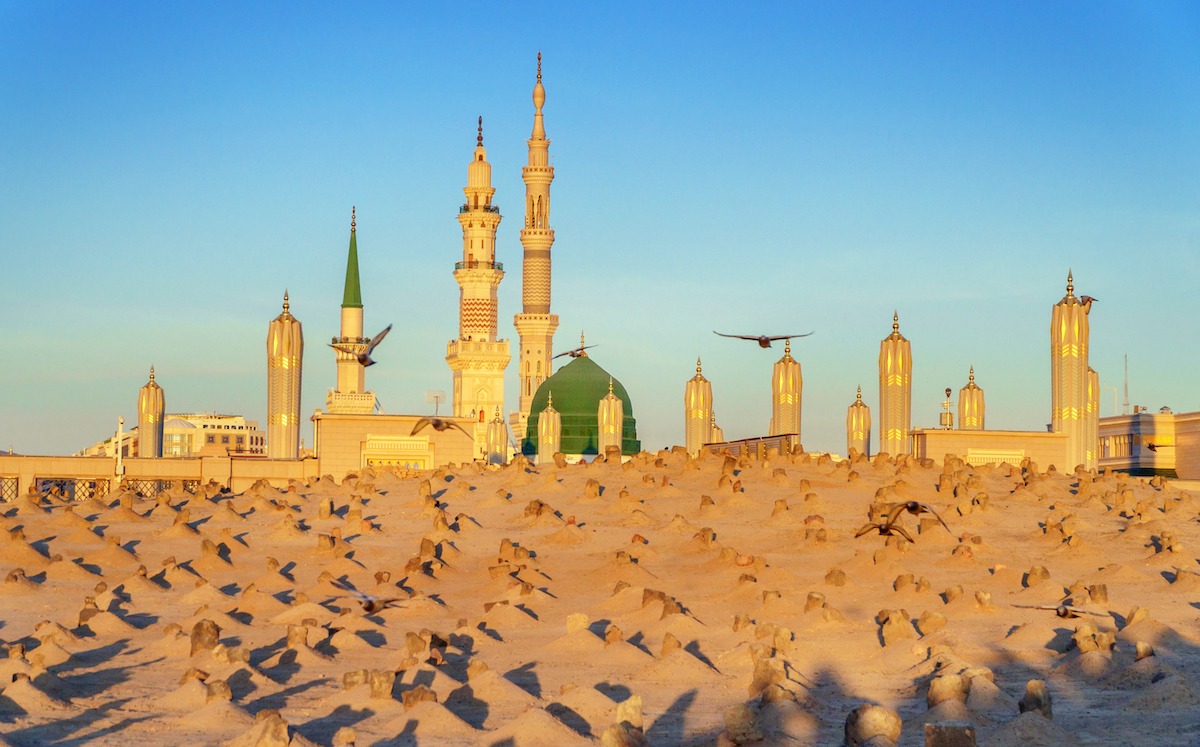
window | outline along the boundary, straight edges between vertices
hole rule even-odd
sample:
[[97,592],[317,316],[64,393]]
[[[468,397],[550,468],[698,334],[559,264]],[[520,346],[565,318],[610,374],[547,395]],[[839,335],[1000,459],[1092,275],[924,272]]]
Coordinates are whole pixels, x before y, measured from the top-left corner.
[[224,444],[228,444],[229,442],[229,436],[224,434],[221,438],[221,443]]
[[215,438],[213,434],[207,434],[206,439],[206,443],[211,444],[215,443],[214,438]]

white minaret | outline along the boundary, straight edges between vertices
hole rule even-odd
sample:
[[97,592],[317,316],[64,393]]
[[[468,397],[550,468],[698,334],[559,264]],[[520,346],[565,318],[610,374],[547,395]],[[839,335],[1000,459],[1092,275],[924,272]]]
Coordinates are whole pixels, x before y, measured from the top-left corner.
[[1088,460],[1089,450],[1094,457],[1095,449],[1090,447],[1087,419],[1090,332],[1089,317],[1091,298],[1077,298],[1074,294],[1073,275],[1069,270],[1066,295],[1053,307],[1050,334],[1051,350],[1052,408],[1051,431],[1066,433],[1066,464],[1058,466],[1067,472],[1082,464],[1090,468],[1095,465]]
[[501,220],[499,209],[491,203],[495,192],[491,184],[491,169],[483,143],[481,116],[478,125],[477,143],[468,171],[468,183],[464,189],[465,203],[460,207],[458,217],[463,233],[463,259],[455,264],[454,277],[460,288],[458,338],[448,342],[446,360],[453,374],[452,412],[455,417],[476,417],[476,443],[486,444],[486,415],[504,404],[504,373],[511,356],[507,340],[497,339],[498,300],[497,289],[504,275],[502,264],[495,261],[496,232]]
[[785,349],[784,356],[774,364],[772,379],[772,417],[770,423],[770,435],[789,434],[796,434],[796,444],[801,443],[801,423],[803,380],[801,366],[790,354],[790,339],[785,341]]
[[910,453],[909,438],[911,427],[912,359],[910,342],[899,332],[898,313],[894,313],[892,333],[881,342],[879,359],[880,415],[879,451],[894,456]]
[[550,141],[546,138],[542,110],[545,100],[541,71],[541,56],[539,52],[536,83],[533,91],[534,121],[531,137],[528,141],[528,163],[522,168],[522,177],[526,185],[525,221],[519,237],[523,247],[522,313],[516,315],[513,321],[519,336],[519,408],[509,419],[515,433],[525,434],[533,398],[540,384],[551,375],[551,361],[553,354],[553,336],[559,322],[557,315],[550,313],[551,299],[551,250],[555,237],[554,231],[550,226],[550,187],[554,177],[554,168],[550,165],[548,151]]
[[599,439],[598,446],[599,455],[606,455],[608,446],[615,446],[619,454],[622,447],[623,423],[623,402],[613,392],[613,381],[610,376],[608,394],[600,400],[598,408]]
[[365,368],[356,357],[367,350],[370,340],[363,334],[363,308],[356,238],[356,209],[352,207],[351,226],[343,300],[340,313],[340,335],[332,340],[337,370],[337,387],[327,392],[327,408],[330,413],[346,413],[369,414],[374,412],[376,402],[374,393],[365,390]]

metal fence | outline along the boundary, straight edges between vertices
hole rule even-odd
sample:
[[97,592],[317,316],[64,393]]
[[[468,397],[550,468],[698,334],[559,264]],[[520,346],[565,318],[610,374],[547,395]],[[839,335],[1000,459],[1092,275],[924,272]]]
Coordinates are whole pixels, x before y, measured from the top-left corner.
[[19,477],[14,477],[5,476],[0,478],[0,501],[7,502],[13,501],[18,497],[19,485]]

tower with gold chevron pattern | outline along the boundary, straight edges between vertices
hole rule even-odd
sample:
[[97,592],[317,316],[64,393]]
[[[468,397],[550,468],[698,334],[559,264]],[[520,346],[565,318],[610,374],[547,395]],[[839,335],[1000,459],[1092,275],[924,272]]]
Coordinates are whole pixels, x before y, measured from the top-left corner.
[[899,332],[898,313],[894,313],[892,333],[881,341],[879,361],[880,411],[880,452],[894,456],[910,452],[909,435],[911,428],[912,363],[910,342]]
[[528,161],[521,171],[526,187],[524,224],[520,232],[520,241],[523,247],[522,312],[514,316],[514,324],[519,337],[519,406],[509,419],[515,433],[525,434],[534,396],[542,382],[552,374],[553,337],[559,323],[558,316],[551,313],[551,249],[556,236],[550,225],[550,187],[554,177],[554,169],[549,160],[549,141],[546,137],[542,109],[546,99],[542,79],[540,52],[537,59],[537,79],[533,90],[534,118],[532,133],[528,142]]
[[1066,464],[1058,466],[1069,471],[1081,464],[1094,469],[1096,449],[1094,445],[1089,446],[1089,350],[1090,332],[1088,320],[1092,298],[1085,296],[1077,298],[1074,294],[1073,272],[1068,272],[1066,295],[1053,307],[1050,334],[1052,403],[1051,430],[1066,434]]

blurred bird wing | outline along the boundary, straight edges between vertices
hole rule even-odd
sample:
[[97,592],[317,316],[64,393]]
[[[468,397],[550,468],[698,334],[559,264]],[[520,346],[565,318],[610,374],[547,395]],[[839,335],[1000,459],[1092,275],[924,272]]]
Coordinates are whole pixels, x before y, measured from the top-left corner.
[[730,338],[758,341],[760,339],[759,336],[746,335],[728,334],[717,332],[714,329],[714,334],[717,334],[719,336]]
[[382,341],[391,330],[393,325],[390,324],[371,339],[366,352],[368,356],[373,349]]
[[873,530],[878,530],[880,525],[873,523],[868,523],[858,530],[854,537],[858,538],[868,533]]
[[452,421],[447,421],[449,426],[456,428],[462,432],[466,435],[471,436],[461,425],[456,422]]
[[914,540],[908,532],[899,524],[888,525],[891,531],[897,532],[906,540],[911,543],[915,544]]
[[423,417],[418,419],[414,425],[414,427],[410,435],[415,435],[423,428],[427,425],[431,424],[431,419],[427,417]]
[[934,509],[929,504],[921,503],[920,506],[922,511],[932,514],[947,531],[952,533],[952,532],[946,523]]
[[[805,334],[797,334],[787,335],[771,336],[766,339],[772,341],[792,339],[801,338],[811,336],[815,332],[810,332]],[[758,338],[749,338],[753,340]]]

